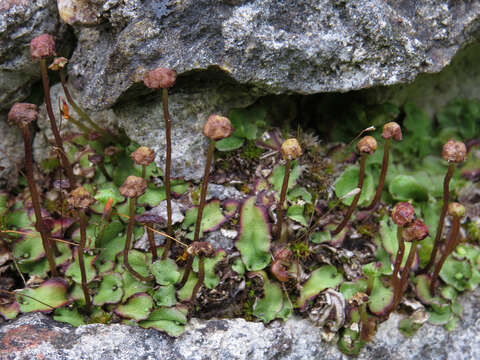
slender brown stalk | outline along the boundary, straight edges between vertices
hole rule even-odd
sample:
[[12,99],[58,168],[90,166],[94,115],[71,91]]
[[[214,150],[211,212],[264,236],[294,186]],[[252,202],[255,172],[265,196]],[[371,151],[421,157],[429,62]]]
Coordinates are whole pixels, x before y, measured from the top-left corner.
[[128,254],[131,246],[133,233],[133,229],[135,220],[135,213],[136,199],[137,198],[133,197],[129,199],[129,222],[127,228],[126,243],[123,252],[123,264],[126,269],[135,277],[141,281],[147,282],[153,279],[150,277],[145,277],[140,274],[134,270],[131,266],[128,261]]
[[201,223],[207,192],[208,186],[208,182],[210,171],[211,164],[213,160],[213,158],[216,141],[211,140],[207,155],[206,163],[205,168],[201,190],[200,200],[196,222],[195,229],[194,238],[194,242],[198,241],[199,239]]
[[202,285],[203,285],[205,276],[204,261],[204,257],[200,255],[199,260],[199,264],[198,279],[194,287],[190,300],[193,304],[195,302],[197,295],[198,292]]
[[61,162],[69,180],[69,190],[73,189],[75,185],[75,179],[71,165],[67,157],[66,157],[63,145],[63,141],[58,130],[53,112],[51,103],[49,82],[47,68],[46,59],[42,58],[40,62],[42,81],[44,92],[45,101],[47,112],[50,122],[52,132],[54,136],[57,149]]
[[461,218],[465,215],[465,210],[464,206],[458,203],[454,202],[449,205],[448,212],[453,218],[452,225],[449,236],[442,254],[441,257],[435,267],[432,277],[430,287],[430,291],[433,297],[435,294],[436,284],[438,280],[439,274],[443,265],[447,258],[455,249],[458,245],[460,240],[459,234]]
[[401,226],[397,226],[397,233],[398,249],[395,260],[393,273],[392,278],[394,289],[394,299],[400,290],[399,284],[399,280],[398,276],[401,265],[403,259],[405,247],[405,244],[403,238],[403,229]]
[[284,215],[283,208],[287,192],[290,173],[291,165],[291,160],[287,158],[285,166],[285,174],[283,180],[280,196],[280,199],[279,204],[277,210],[277,240],[281,240],[282,231],[283,223],[283,217]]
[[[337,226],[338,227],[331,232],[332,236],[339,234],[345,227],[349,221],[351,216],[353,213],[357,205],[361,195],[361,191],[356,194],[344,218],[341,223]],[[363,184],[365,175],[365,166],[367,154],[361,154],[360,167],[359,179],[358,183],[357,188],[362,189]]]
[[60,69],[59,71],[62,87],[69,103],[79,115],[85,121],[97,131],[103,135],[107,140],[112,140],[112,136],[104,129],[97,125],[80,106],[78,106],[72,97],[68,89],[66,82],[66,78],[64,69]]
[[54,257],[52,251],[48,232],[45,227],[42,216],[41,211],[39,196],[34,180],[33,167],[33,160],[31,140],[30,134],[28,126],[23,126],[22,129],[24,138],[25,152],[25,164],[26,176],[34,210],[36,219],[36,223],[35,227],[40,234],[41,235],[43,247],[47,258],[52,276],[56,277],[58,274]]
[[365,210],[374,210],[377,206],[380,200],[382,193],[385,181],[388,168],[389,156],[389,150],[391,141],[390,137],[389,139],[386,139],[384,147],[384,152],[380,177],[375,196],[371,203]]
[[[165,170],[164,179],[166,195],[167,207],[167,234],[172,236],[172,216],[171,193],[171,174],[171,129],[171,121],[168,109],[168,88],[162,88],[162,100],[163,112],[165,123],[166,151]],[[171,247],[171,239],[167,238],[164,252],[162,256],[163,259],[167,257]]]
[[403,292],[405,291],[405,289],[409,275],[409,273],[415,257],[417,245],[418,245],[419,241],[413,241],[411,246],[407,260],[404,268],[401,275],[400,284],[400,288],[399,286],[400,291],[394,299],[392,310],[396,309],[401,300]]
[[440,247],[445,217],[448,209],[449,199],[450,194],[449,187],[450,181],[453,175],[455,167],[455,163],[449,163],[448,170],[446,175],[444,179],[443,190],[443,204],[438,224],[435,238],[434,242],[434,246],[428,263],[422,271],[422,273],[428,273],[428,272],[434,264],[436,259],[437,253]]
[[77,251],[81,275],[81,281],[82,289],[84,294],[86,305],[86,312],[90,315],[91,307],[91,303],[87,283],[87,279],[84,260],[84,250],[86,242],[86,231],[87,223],[84,210],[79,210],[80,222],[80,243]]
[[178,288],[183,288],[187,281],[192,268],[193,260],[194,257],[192,255],[188,254],[187,257],[187,261],[185,267],[184,273],[182,278],[179,284],[178,283]]

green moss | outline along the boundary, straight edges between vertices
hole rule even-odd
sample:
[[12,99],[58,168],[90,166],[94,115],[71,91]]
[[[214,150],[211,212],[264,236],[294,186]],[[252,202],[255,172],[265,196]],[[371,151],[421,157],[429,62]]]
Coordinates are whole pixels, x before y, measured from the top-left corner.
[[264,151],[262,148],[257,147],[254,140],[248,140],[244,143],[246,144],[241,148],[240,157],[246,160],[255,160],[259,159],[259,158]]

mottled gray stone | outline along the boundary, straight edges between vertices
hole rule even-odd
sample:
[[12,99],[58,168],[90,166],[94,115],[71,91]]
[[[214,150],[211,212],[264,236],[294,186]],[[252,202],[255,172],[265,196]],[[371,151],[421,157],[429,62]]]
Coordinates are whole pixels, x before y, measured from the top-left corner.
[[7,123],[7,113],[0,112],[0,185],[0,189],[12,186],[16,183],[17,175],[17,166],[21,166],[23,160],[24,154],[23,140],[21,135],[21,131],[15,126],[9,126]]
[[187,88],[195,81],[198,70],[221,69],[224,80],[230,79],[256,89],[261,93],[295,92],[305,94],[324,92],[341,92],[381,85],[389,85],[411,81],[419,74],[437,72],[447,65],[459,49],[476,38],[479,26],[480,3],[476,1],[453,2],[444,0],[386,2],[382,0],[333,0],[327,1],[299,0],[246,0],[214,2],[208,0],[166,1],[162,2],[133,0],[112,1],[100,8],[97,1],[89,0],[103,22],[95,27],[87,27],[78,22],[79,43],[72,58],[72,66],[69,71],[84,94],[83,101],[89,108],[105,108],[113,105],[136,83],[140,82],[146,70],[159,66],[175,68],[181,76],[191,80],[178,83],[176,90]]
[[[202,178],[205,166],[206,148],[209,140],[202,135],[202,127],[209,115],[213,113],[228,114],[229,110],[236,107],[245,107],[252,103],[254,98],[245,92],[230,86],[221,86],[217,88],[209,86],[193,93],[174,93],[169,96],[169,108],[172,124],[172,177],[181,177],[187,180],[198,180]],[[165,160],[165,133],[162,102],[159,92],[152,96],[144,98],[140,101],[125,103],[115,107],[114,111],[119,126],[123,128],[129,137],[140,144],[152,148],[157,153],[156,162],[163,169]]]
[[[322,340],[322,331],[306,319],[294,317],[285,322],[275,321],[268,325],[237,319],[190,320],[185,333],[175,340],[160,332],[123,325],[108,325],[93,324],[76,328],[54,321],[42,314],[27,314],[14,321],[0,326],[0,358],[7,359],[43,358],[48,359],[115,359],[214,360],[237,359],[261,360],[268,359],[285,360],[318,359],[339,360],[348,358],[339,351],[334,343],[328,343]],[[435,359],[480,359],[480,305],[478,298],[480,290],[462,296],[461,303],[464,308],[462,318],[456,331],[448,332],[441,327],[426,324],[412,337],[406,338],[398,330],[398,323],[404,316],[395,313],[385,322],[381,324],[373,340],[363,348],[358,358],[362,360],[376,359],[380,360]]]
[[57,50],[65,46],[64,38],[67,30],[65,25],[61,25],[55,1],[47,0],[2,0],[0,4],[0,110],[9,109],[14,102],[20,101],[29,96],[32,84],[40,79],[40,70],[38,61],[34,61],[30,58],[29,49],[30,40],[43,33],[50,33],[59,41]]
[[238,234],[237,230],[229,230],[219,229],[221,230],[214,231],[206,234],[206,237],[205,241],[208,241],[216,250],[223,249],[229,251],[234,248],[236,238]]
[[245,198],[245,194],[242,193],[232,186],[226,186],[215,184],[208,183],[208,187],[207,200],[212,199],[217,199],[221,201],[229,199],[241,200]]

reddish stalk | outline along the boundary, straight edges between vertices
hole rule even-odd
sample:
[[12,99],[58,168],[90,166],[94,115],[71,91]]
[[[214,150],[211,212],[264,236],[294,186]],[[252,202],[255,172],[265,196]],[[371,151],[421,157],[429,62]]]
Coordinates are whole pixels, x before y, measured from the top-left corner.
[[52,276],[58,276],[58,274],[54,257],[52,250],[52,243],[49,237],[49,233],[46,228],[43,219],[41,211],[40,198],[35,183],[33,169],[33,160],[32,141],[29,129],[29,124],[37,119],[38,115],[37,105],[25,103],[15,103],[8,114],[8,121],[11,123],[16,123],[22,131],[24,140],[26,178],[30,193],[35,215],[36,221],[35,227],[40,234],[42,239],[42,243]]
[[392,307],[390,311],[396,309],[400,302],[403,294],[406,288],[407,282],[409,275],[415,256],[417,247],[420,241],[424,239],[429,235],[427,226],[420,220],[414,220],[405,227],[404,232],[405,241],[412,243],[406,263],[404,268],[402,274],[400,281],[400,292],[394,296],[394,302]]
[[438,280],[439,274],[444,263],[448,257],[455,249],[459,243],[459,234],[461,218],[465,215],[465,208],[461,204],[457,203],[450,203],[448,210],[449,214],[453,217],[452,225],[448,239],[446,243],[446,247],[442,253],[441,257],[435,267],[432,277],[430,287],[431,296],[435,296],[435,292],[436,286]]
[[202,184],[201,191],[200,200],[196,222],[194,236],[194,242],[198,241],[200,233],[201,222],[203,214],[203,210],[205,205],[206,198],[208,186],[208,182],[210,171],[211,164],[213,160],[214,151],[216,142],[215,140],[211,140],[208,151],[207,156],[204,174]]
[[380,177],[375,196],[371,203],[365,210],[374,210],[377,206],[381,198],[382,193],[385,181],[388,168],[389,156],[389,151],[392,138],[397,141],[402,141],[402,134],[400,126],[395,122],[389,122],[383,126],[382,136],[385,140],[384,151],[381,172]]
[[434,242],[434,246],[428,263],[425,267],[422,272],[427,274],[431,268],[434,264],[436,259],[437,253],[441,245],[441,241],[443,230],[444,223],[448,207],[450,194],[449,187],[450,181],[453,175],[455,168],[455,164],[450,162],[447,173],[444,179],[443,190],[443,203],[439,220],[437,227],[436,234]]
[[[167,234],[172,236],[172,216],[171,193],[171,180],[170,182],[171,174],[171,122],[169,113],[168,108],[168,88],[162,88],[162,104],[165,123],[166,149],[166,156],[164,180],[165,186],[167,206]],[[162,259],[165,259],[170,251],[171,245],[171,239],[167,237],[164,252],[162,255]]]
[[[167,208],[167,235],[173,236],[172,223],[171,188],[171,122],[168,107],[168,88],[172,87],[176,80],[176,70],[159,67],[149,72],[148,72],[144,79],[144,84],[149,88],[157,90],[162,89],[162,103],[165,126],[166,148],[166,156],[164,176],[164,181],[166,194]],[[165,246],[162,256],[162,260],[166,259],[171,249],[172,242],[170,238],[166,238]]]
[[26,176],[34,210],[36,219],[36,223],[35,227],[40,234],[41,235],[43,247],[47,258],[52,276],[54,277],[58,276],[58,274],[54,257],[51,247],[51,242],[49,239],[49,234],[45,227],[42,216],[39,195],[35,184],[33,170],[33,161],[31,141],[30,133],[27,125],[22,128],[24,138],[25,152],[25,164]]
[[87,190],[82,187],[78,187],[69,194],[68,201],[69,205],[78,211],[80,222],[80,243],[77,250],[77,254],[78,258],[81,275],[81,284],[86,304],[86,311],[89,315],[91,311],[91,303],[87,283],[87,279],[84,260],[84,250],[87,238],[86,234],[87,222],[85,212],[95,201],[95,200]]
[[143,194],[144,194],[147,186],[145,179],[139,177],[133,176],[128,176],[121,187],[119,189],[121,195],[125,197],[129,198],[129,220],[127,228],[126,241],[125,246],[123,252],[123,264],[126,269],[135,277],[141,281],[147,282],[153,279],[152,277],[145,277],[140,274],[134,270],[131,266],[128,261],[128,256],[131,245],[132,244],[133,230],[135,219],[135,213],[136,199]]
[[87,223],[84,210],[83,209],[79,211],[80,221],[80,243],[78,247],[78,256],[81,275],[82,288],[84,295],[86,303],[86,311],[89,315],[91,311],[91,303],[87,283],[87,279],[84,261],[84,250],[86,242],[86,231]]
[[436,260],[437,253],[441,245],[441,241],[444,223],[445,218],[449,204],[449,195],[450,197],[449,185],[455,169],[455,164],[464,162],[467,154],[467,150],[464,143],[451,139],[444,144],[442,151],[442,156],[449,164],[447,173],[444,179],[443,192],[443,204],[438,225],[433,249],[428,263],[421,273],[427,273],[432,267]]
[[281,190],[280,197],[280,201],[277,210],[277,239],[281,241],[282,234],[284,211],[284,205],[288,188],[288,184],[290,175],[291,165],[291,161],[301,156],[302,154],[302,150],[296,138],[292,138],[285,140],[281,146],[281,150],[283,158],[286,162],[285,167],[285,171]]
[[183,276],[179,284],[178,283],[178,288],[183,288],[187,281],[190,273],[192,269],[193,260],[194,258],[187,252],[187,261],[185,265],[185,268]]
[[[349,207],[345,216],[341,223],[337,226],[338,227],[331,232],[332,236],[339,234],[345,227],[349,221],[351,216],[353,213],[357,205],[361,195],[361,190],[355,196],[350,206]],[[361,154],[359,178],[357,188],[362,189],[364,180],[365,172],[365,166],[367,154]]]
[[[401,278],[397,278],[399,273],[404,254],[405,247],[404,238],[404,232],[403,228],[410,225],[415,219],[415,211],[412,205],[406,202],[399,202],[394,207],[391,216],[393,221],[397,226],[397,232],[398,250],[396,256],[392,278],[393,288],[394,286],[393,301],[391,306],[388,310],[387,314],[394,310],[396,299],[400,296],[401,298],[402,291]],[[404,270],[408,268],[406,263]]]
[[394,293],[397,293],[399,289],[399,280],[398,276],[401,265],[403,259],[405,247],[405,244],[403,238],[403,233],[402,228],[403,227],[399,226],[397,227],[397,231],[398,251],[395,260],[393,273],[392,278],[394,289]]
[[199,266],[198,277],[197,282],[194,287],[192,293],[190,300],[192,303],[196,301],[197,294],[202,285],[203,285],[205,277],[204,262],[204,257],[200,255],[199,260]]
[[63,145],[63,141],[58,130],[52,108],[50,93],[49,83],[46,60],[45,58],[41,58],[40,62],[42,81],[44,91],[45,103],[48,116],[50,121],[50,125],[53,133],[59,157],[70,183],[69,189],[71,190],[75,185],[75,179],[71,165],[67,157],[66,157]]

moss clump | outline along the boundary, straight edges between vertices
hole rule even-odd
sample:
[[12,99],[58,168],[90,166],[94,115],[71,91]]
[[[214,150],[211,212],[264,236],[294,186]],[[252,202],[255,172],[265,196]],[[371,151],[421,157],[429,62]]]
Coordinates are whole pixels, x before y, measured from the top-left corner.
[[251,140],[247,140],[244,146],[241,148],[240,157],[244,159],[249,161],[254,160],[258,160],[261,155],[264,151],[263,149],[256,146],[255,141]]

